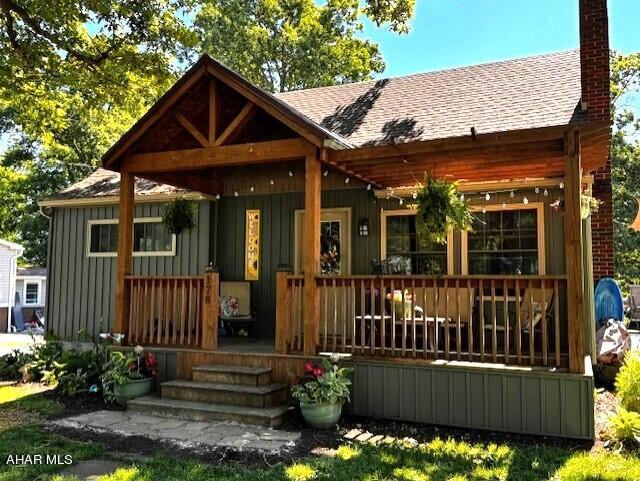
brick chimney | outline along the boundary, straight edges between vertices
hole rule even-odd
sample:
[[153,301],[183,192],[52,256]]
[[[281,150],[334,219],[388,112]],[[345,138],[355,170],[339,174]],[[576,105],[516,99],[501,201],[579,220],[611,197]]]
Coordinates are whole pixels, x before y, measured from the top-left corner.
[[[580,46],[582,102],[587,111],[588,121],[610,121],[610,92],[609,47],[607,0],[579,0],[580,24]],[[594,173],[593,195],[602,202],[598,212],[592,216],[592,241],[594,281],[606,276],[614,276],[613,219],[610,157],[608,157],[605,165]]]

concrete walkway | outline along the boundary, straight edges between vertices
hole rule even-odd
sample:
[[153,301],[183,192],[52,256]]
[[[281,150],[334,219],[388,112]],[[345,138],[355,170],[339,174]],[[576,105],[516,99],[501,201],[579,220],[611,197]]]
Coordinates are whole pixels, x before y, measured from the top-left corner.
[[54,424],[62,427],[112,433],[128,436],[143,436],[154,440],[167,441],[183,447],[193,447],[202,446],[257,450],[269,452],[276,452],[288,447],[292,447],[300,437],[300,433],[281,431],[229,422],[220,422],[214,423],[158,417],[134,412],[110,411],[98,411],[86,414],[54,421]]

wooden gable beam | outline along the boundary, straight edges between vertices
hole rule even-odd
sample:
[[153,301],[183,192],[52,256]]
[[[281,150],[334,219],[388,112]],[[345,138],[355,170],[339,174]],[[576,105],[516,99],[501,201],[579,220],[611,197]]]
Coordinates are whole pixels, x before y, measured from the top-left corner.
[[216,78],[223,82],[248,100],[254,103],[273,117],[284,124],[305,139],[316,146],[323,147],[324,137],[315,135],[292,120],[276,108],[261,95],[245,87],[242,82],[222,70],[209,65],[207,68],[209,73]]
[[173,173],[145,173],[139,176],[158,182],[193,191],[213,196],[218,194],[222,195],[223,191],[223,182],[218,179],[214,179],[190,173],[177,172]]
[[220,146],[233,141],[256,113],[256,106],[251,102],[247,102],[241,110],[220,135],[215,141],[215,146]]
[[214,145],[216,140],[217,120],[217,87],[215,78],[209,78],[209,124],[208,139],[209,145]]
[[194,69],[190,75],[188,74],[183,77],[184,81],[179,81],[167,92],[163,96],[139,121],[124,134],[120,141],[113,146],[103,157],[103,163],[106,168],[111,168],[111,163],[117,159],[155,123],[159,119],[173,107],[185,93],[197,83],[207,71],[206,67],[203,65]]
[[315,151],[315,146],[301,138],[221,146],[173,151],[137,154],[126,157],[122,165],[122,170],[127,172],[154,173],[198,170],[211,167],[230,166],[237,166],[297,159],[302,159],[311,151]]
[[183,127],[204,147],[209,147],[209,141],[182,113],[177,112],[173,115]]

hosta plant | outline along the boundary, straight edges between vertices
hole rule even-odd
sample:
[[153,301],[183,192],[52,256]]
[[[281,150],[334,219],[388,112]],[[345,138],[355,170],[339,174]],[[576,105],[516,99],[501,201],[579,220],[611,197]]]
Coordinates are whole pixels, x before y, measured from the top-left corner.
[[323,357],[320,361],[314,362],[306,362],[304,369],[304,375],[292,386],[292,396],[303,404],[328,404],[341,403],[350,399],[350,394],[349,387],[351,383],[349,376],[353,369],[339,367],[336,362],[334,363]]

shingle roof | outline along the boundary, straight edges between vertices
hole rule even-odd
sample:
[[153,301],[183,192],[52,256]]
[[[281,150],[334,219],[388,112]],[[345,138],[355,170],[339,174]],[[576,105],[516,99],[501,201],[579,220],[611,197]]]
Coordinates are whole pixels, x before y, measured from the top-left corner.
[[[48,198],[47,201],[57,200],[110,197],[119,195],[120,174],[116,172],[111,171],[101,168],[99,168],[87,177],[77,182]],[[187,190],[137,177],[136,179],[135,192],[138,196],[187,193]]]
[[281,93],[277,96],[314,121],[339,135],[356,146],[435,139],[468,135],[473,125],[479,134],[562,125],[582,119],[578,106],[581,95],[579,50],[563,52],[412,75],[401,77]]
[[[581,94],[579,49],[569,51],[392,78],[281,93],[276,95],[278,99],[352,146],[361,146],[436,139],[469,135],[472,125],[479,134],[565,125],[571,122],[586,120],[579,106]],[[58,200],[117,196],[119,191],[119,174],[101,168],[88,177],[46,200]],[[138,178],[136,184],[136,195],[178,194],[185,190]]]
[[47,269],[42,267],[26,267],[22,268],[17,268],[17,277],[46,277],[47,273]]

